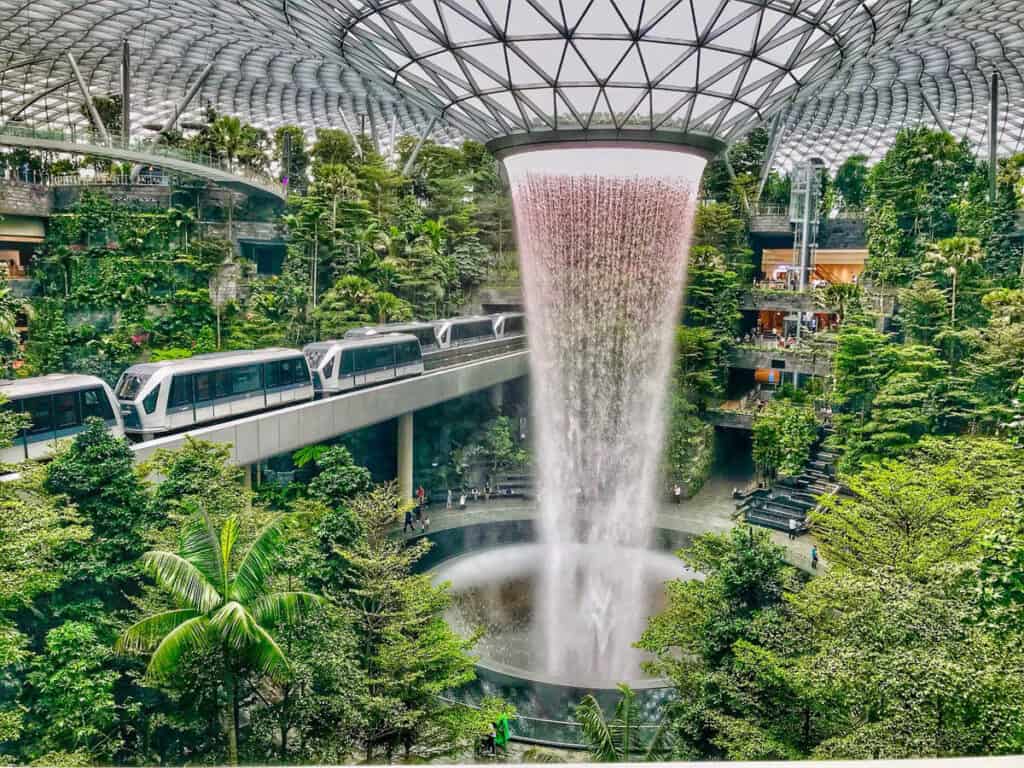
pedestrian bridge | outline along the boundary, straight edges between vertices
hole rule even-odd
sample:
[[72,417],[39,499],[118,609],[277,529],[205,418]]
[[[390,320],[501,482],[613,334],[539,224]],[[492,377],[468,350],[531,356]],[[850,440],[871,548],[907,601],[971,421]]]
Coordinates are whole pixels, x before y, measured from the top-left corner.
[[157,144],[152,141],[137,141],[125,146],[114,140],[106,142],[90,134],[67,133],[57,130],[43,130],[20,126],[5,126],[0,131],[0,145],[53,152],[96,156],[116,161],[144,165],[158,166],[166,170],[201,179],[251,195],[271,196],[283,201],[287,198],[281,185],[274,183],[267,177],[230,167],[222,160],[212,156]]

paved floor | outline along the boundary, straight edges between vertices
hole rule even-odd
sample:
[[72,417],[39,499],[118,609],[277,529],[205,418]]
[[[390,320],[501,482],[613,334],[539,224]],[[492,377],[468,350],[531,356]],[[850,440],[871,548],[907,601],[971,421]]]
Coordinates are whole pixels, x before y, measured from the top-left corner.
[[[724,532],[734,526],[735,505],[732,495],[733,486],[728,478],[712,478],[695,497],[677,504],[666,502],[658,510],[656,521],[658,527],[695,534],[711,531]],[[468,503],[466,509],[445,510],[443,506],[432,505],[427,514],[431,531],[445,530],[483,523],[533,519],[536,513],[535,501],[496,498],[486,502]],[[806,534],[791,542],[786,534],[779,531],[770,531],[773,541],[786,549],[786,558],[789,563],[805,571],[811,571],[810,552],[814,539]]]

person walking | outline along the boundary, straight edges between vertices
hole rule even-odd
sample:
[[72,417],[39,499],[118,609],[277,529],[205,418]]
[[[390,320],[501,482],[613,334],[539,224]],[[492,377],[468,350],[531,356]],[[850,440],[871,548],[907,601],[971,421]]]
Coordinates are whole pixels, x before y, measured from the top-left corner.
[[446,510],[451,510],[453,507],[453,494],[450,488],[447,491]]
[[674,501],[677,505],[681,504],[682,498],[682,488],[678,483],[674,485],[673,491]]
[[788,522],[788,534],[789,540],[796,540],[797,523],[796,519],[791,517]]
[[819,560],[818,552],[816,546],[817,545],[812,545],[811,552],[811,563],[812,569],[817,569]]
[[415,533],[415,526],[414,521],[413,508],[409,507],[405,513],[404,519],[403,534],[407,532],[411,528]]
[[459,501],[459,509],[464,511],[466,508],[466,503],[467,499],[465,491],[460,494]]
[[484,503],[488,502],[491,494],[491,488],[489,482],[485,484],[484,491]]

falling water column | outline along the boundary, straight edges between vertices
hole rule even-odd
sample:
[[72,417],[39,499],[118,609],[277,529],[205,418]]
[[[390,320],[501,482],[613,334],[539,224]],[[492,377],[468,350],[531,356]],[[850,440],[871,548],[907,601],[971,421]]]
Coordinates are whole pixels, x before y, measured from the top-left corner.
[[636,676],[639,655],[630,647],[640,636],[650,609],[641,585],[642,550],[649,545],[657,504],[657,487],[666,420],[665,405],[675,327],[678,322],[697,185],[706,160],[702,156],[678,150],[618,146],[537,148],[503,157],[513,193],[530,336],[532,397],[535,421],[543,572],[538,597],[542,660],[549,675],[577,681],[626,680]]

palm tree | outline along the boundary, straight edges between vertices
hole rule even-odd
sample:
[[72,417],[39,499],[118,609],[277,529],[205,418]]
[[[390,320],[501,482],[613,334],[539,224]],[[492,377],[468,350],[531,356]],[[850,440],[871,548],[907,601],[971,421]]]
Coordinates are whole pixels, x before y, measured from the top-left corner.
[[619,684],[621,696],[616,706],[613,718],[609,720],[595,697],[588,693],[575,710],[575,718],[580,724],[583,736],[588,745],[591,761],[604,762],[656,761],[662,759],[668,751],[666,723],[659,725],[649,744],[645,746],[640,739],[639,709],[636,702],[635,692],[627,685]]
[[244,665],[262,675],[281,676],[288,672],[289,661],[268,629],[274,625],[295,623],[299,617],[319,604],[320,597],[300,591],[271,592],[268,582],[283,555],[289,518],[279,517],[265,526],[239,559],[236,550],[240,527],[236,516],[230,516],[217,533],[205,510],[195,514],[186,524],[179,552],[151,551],[142,556],[142,567],[169,593],[180,607],[152,615],[129,627],[117,641],[118,653],[151,653],[146,674],[154,679],[165,679],[179,670],[186,655],[204,651],[219,651],[223,689],[225,693],[224,724],[230,765],[238,765],[238,751],[236,709],[238,700],[237,669]]
[[963,269],[968,265],[980,261],[984,255],[979,238],[955,236],[938,241],[928,251],[925,258],[925,264],[951,277],[951,326],[955,326],[956,316],[958,279]]
[[244,145],[244,133],[242,123],[238,117],[227,115],[218,116],[210,128],[211,137],[216,149],[227,158],[229,171],[234,169],[234,162]]

